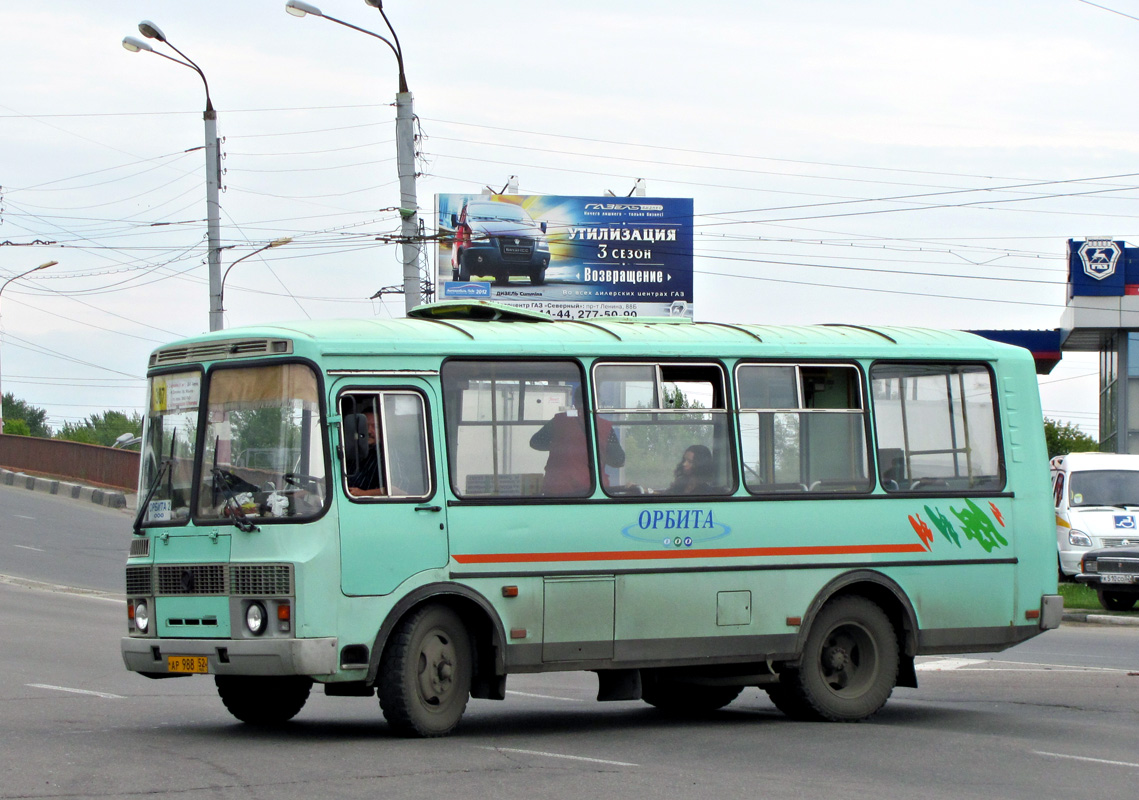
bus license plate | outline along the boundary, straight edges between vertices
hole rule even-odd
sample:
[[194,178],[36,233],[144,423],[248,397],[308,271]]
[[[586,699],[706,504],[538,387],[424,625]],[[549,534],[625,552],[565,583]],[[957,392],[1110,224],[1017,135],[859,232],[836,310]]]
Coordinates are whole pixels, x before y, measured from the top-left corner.
[[1099,577],[1102,583],[1129,584],[1134,582],[1134,576],[1126,574],[1103,574]]
[[204,656],[168,656],[168,671],[172,673],[208,673],[208,658]]

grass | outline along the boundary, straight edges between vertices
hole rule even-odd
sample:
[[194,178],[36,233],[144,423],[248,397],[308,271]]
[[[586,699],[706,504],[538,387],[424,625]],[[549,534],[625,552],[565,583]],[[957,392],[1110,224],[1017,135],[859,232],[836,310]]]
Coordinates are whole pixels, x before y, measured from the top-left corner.
[[1096,593],[1083,584],[1067,582],[1060,582],[1059,587],[1059,593],[1063,596],[1065,609],[1091,609],[1102,610]]
[[[1064,597],[1064,606],[1066,610],[1077,609],[1085,609],[1099,612],[1103,611],[1095,591],[1082,584],[1070,582],[1060,582],[1059,587],[1059,593]],[[1108,612],[1118,614],[1125,614],[1131,616],[1139,615],[1139,610],[1133,609],[1128,612]]]

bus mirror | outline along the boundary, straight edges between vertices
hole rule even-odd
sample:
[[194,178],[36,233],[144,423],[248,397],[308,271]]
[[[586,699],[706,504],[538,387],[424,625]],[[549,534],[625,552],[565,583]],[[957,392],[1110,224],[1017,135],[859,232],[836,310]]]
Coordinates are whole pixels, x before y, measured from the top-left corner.
[[357,472],[360,465],[368,455],[368,428],[366,418],[364,414],[355,413],[343,415],[345,471],[350,474]]

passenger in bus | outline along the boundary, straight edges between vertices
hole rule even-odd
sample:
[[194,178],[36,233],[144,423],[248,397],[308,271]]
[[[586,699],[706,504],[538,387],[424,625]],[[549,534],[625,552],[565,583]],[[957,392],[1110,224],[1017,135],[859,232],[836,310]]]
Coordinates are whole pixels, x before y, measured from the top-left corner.
[[[531,438],[530,447],[536,450],[549,452],[542,487],[542,494],[549,496],[584,496],[590,492],[591,486],[588,451],[580,389],[575,386],[571,407],[550,419]],[[610,421],[598,417],[596,421],[599,441],[605,442],[601,455],[605,465],[616,468],[625,464],[625,453]],[[601,473],[602,484],[608,487],[608,477],[602,468]]]
[[381,482],[380,473],[380,461],[377,437],[377,430],[375,408],[369,407],[362,412],[367,422],[368,438],[368,453],[360,462],[356,471],[348,476],[348,491],[350,495],[357,497],[386,496],[387,493]]
[[714,476],[714,463],[711,451],[705,446],[701,444],[695,444],[687,448],[675,470],[675,479],[671,485],[666,491],[671,494],[707,494],[712,491],[711,482]]

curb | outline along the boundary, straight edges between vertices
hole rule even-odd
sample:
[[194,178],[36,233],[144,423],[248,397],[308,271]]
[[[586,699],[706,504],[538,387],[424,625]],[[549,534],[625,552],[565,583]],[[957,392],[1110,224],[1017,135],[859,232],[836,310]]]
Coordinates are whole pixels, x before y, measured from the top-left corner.
[[1062,621],[1119,626],[1139,626],[1139,616],[1122,616],[1082,611],[1080,612],[1065,612],[1062,616]]
[[33,476],[0,468],[0,484],[7,485],[88,502],[115,509],[127,509],[126,491],[96,488],[51,478]]

